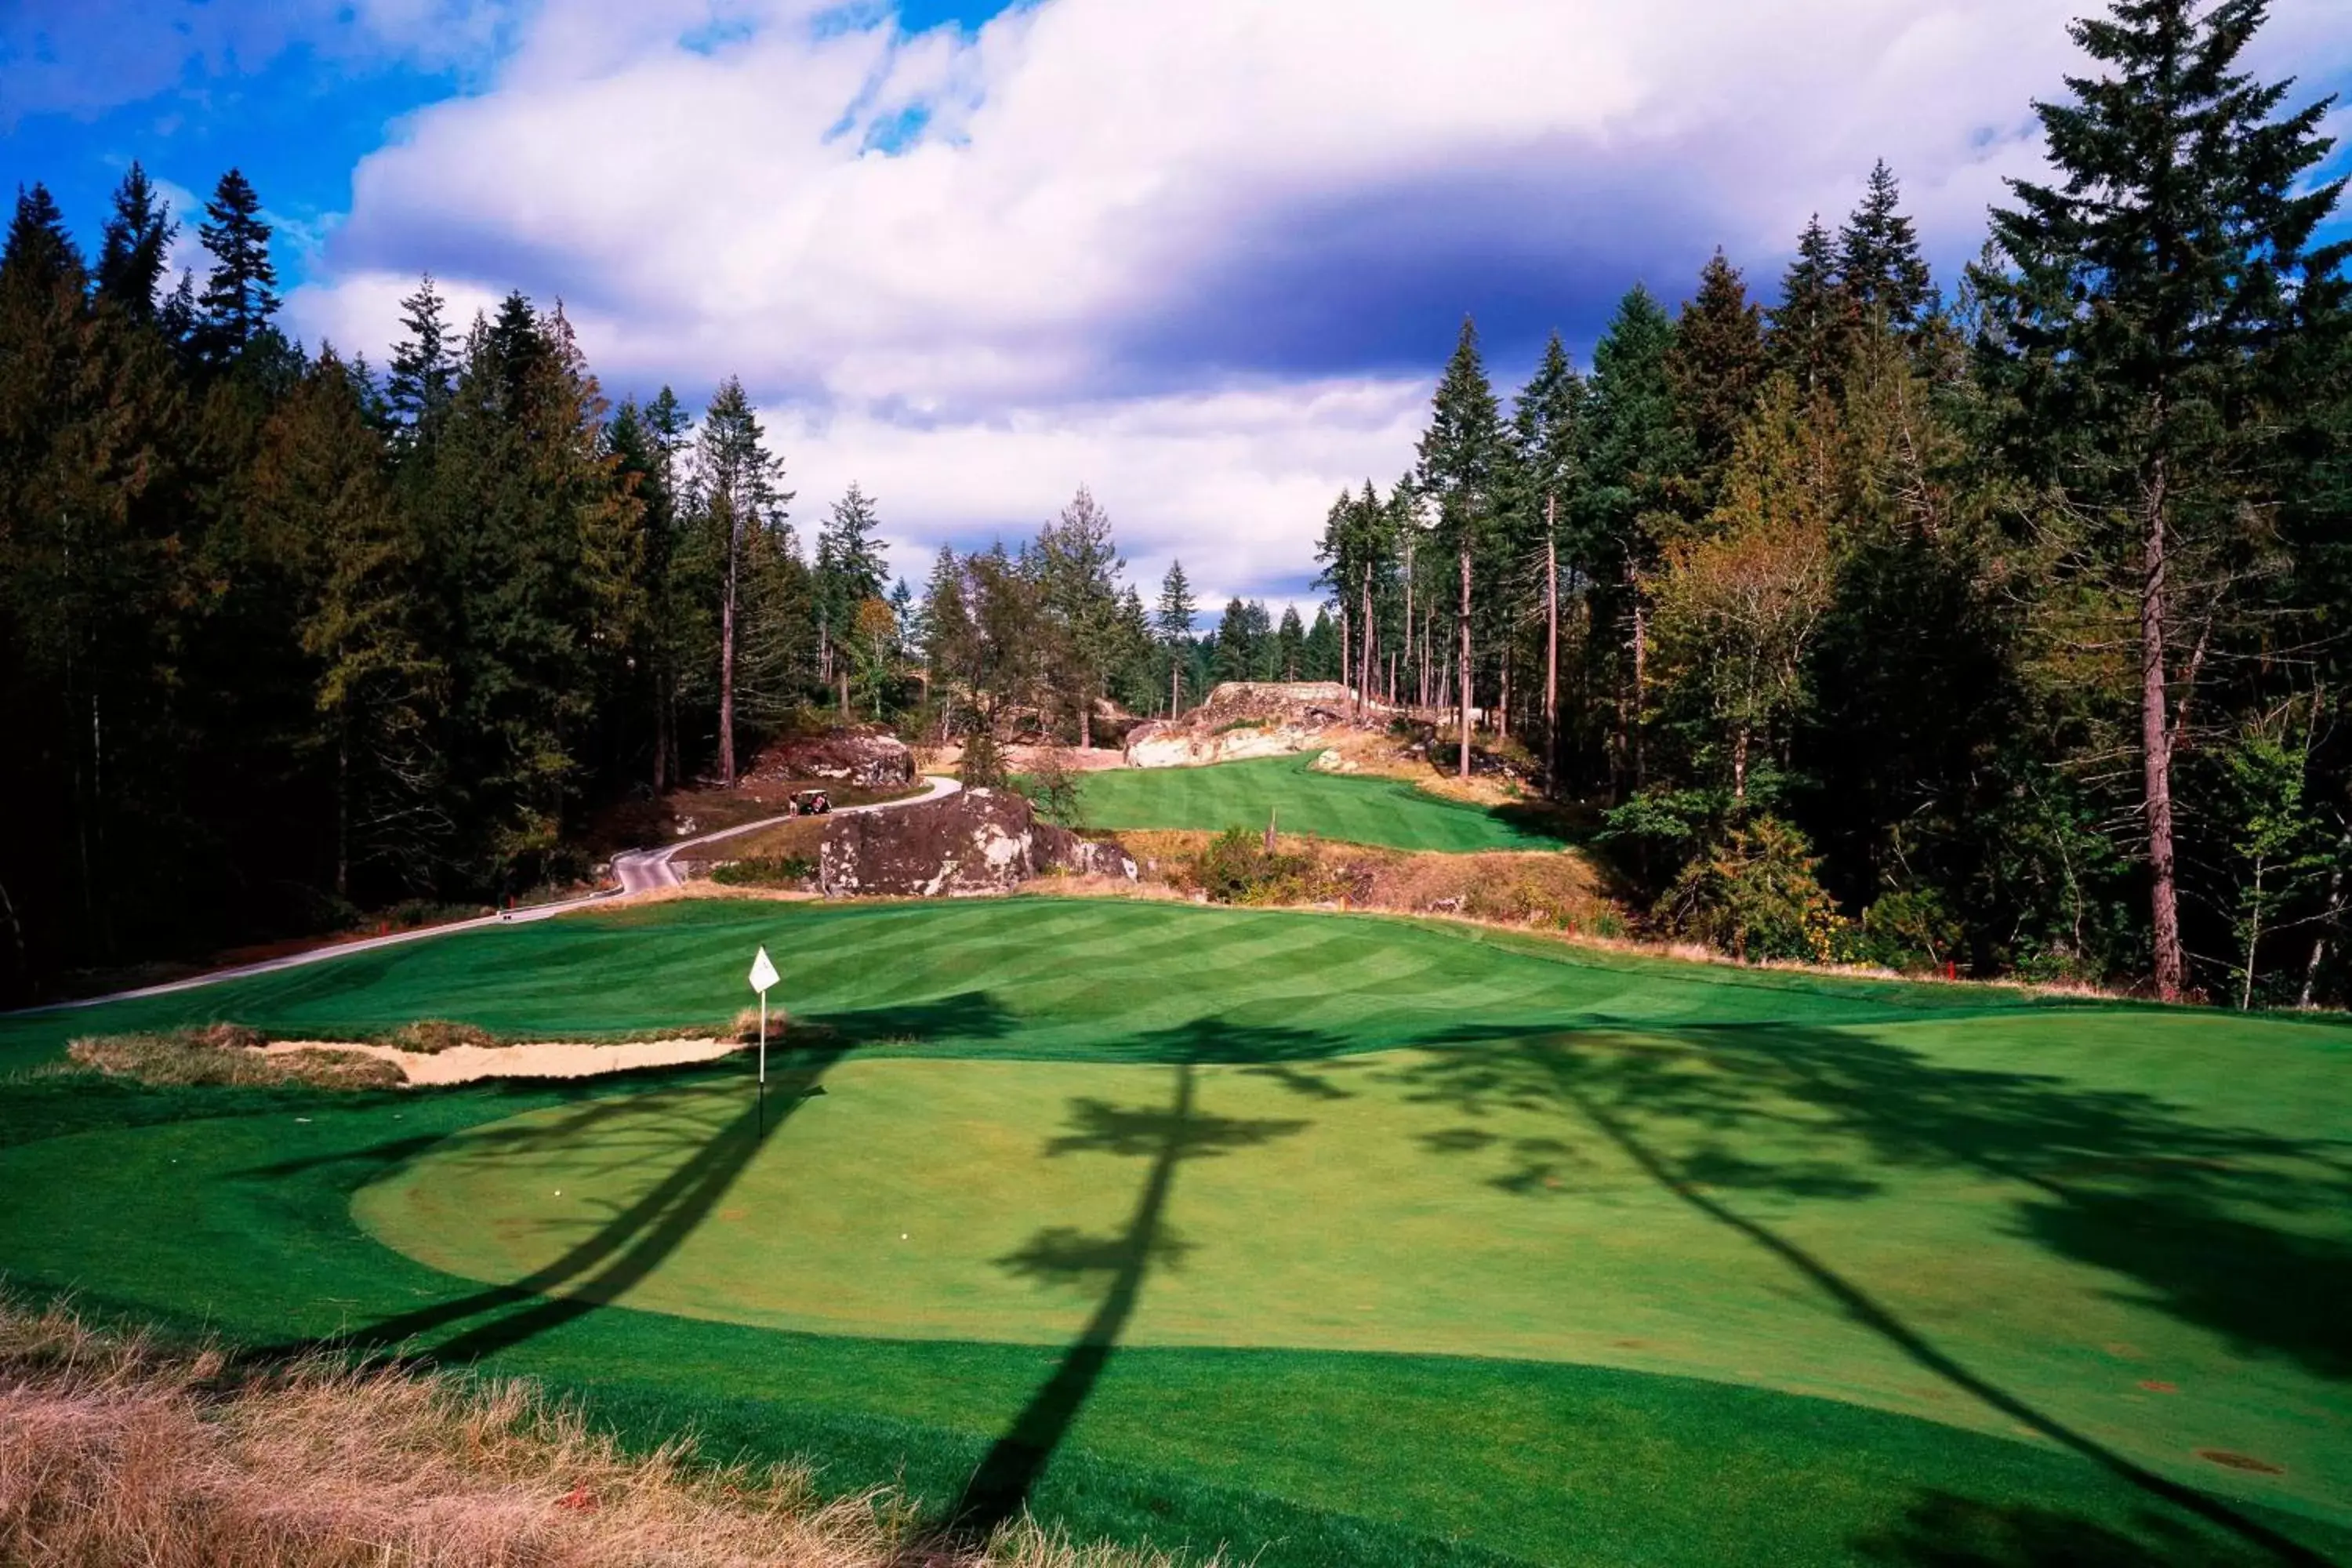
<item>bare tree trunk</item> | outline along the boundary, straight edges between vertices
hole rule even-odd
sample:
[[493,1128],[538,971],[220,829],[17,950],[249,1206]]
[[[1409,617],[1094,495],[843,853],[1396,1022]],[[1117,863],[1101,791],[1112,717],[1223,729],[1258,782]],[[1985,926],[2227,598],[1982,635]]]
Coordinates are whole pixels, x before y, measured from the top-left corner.
[[721,616],[721,662],[719,725],[719,764],[722,787],[732,787],[737,779],[734,732],[736,638],[735,629],[738,562],[738,547],[731,521]]
[[1341,655],[1340,682],[1344,689],[1353,689],[1349,678],[1352,653],[1350,628],[1351,623],[1347,605],[1343,595],[1339,605],[1339,648]]
[[1366,566],[1361,587],[1362,622],[1362,651],[1357,666],[1362,678],[1357,701],[1357,721],[1361,724],[1367,702],[1372,700],[1370,689],[1379,667],[1375,653],[1377,630],[1371,602],[1370,568]]
[[1499,738],[1509,738],[1513,666],[1511,639],[1507,634],[1501,648],[1498,703],[1496,709],[1496,729]]
[[1460,593],[1458,616],[1460,712],[1458,777],[1466,781],[1471,775],[1472,639],[1471,622],[1472,583],[1472,558],[1466,536],[1459,556]]
[[[1411,679],[1415,664],[1415,618],[1413,552],[1408,532],[1404,559],[1405,600],[1402,633],[1405,674]],[[1426,674],[1423,670],[1420,676],[1421,684],[1426,689]],[[1396,700],[1395,682],[1391,680],[1391,700]]]
[[2250,1011],[2261,930],[2261,903],[2265,867],[2258,858],[2253,869],[2250,919],[2244,958],[2240,1009],[2242,1013]]
[[1177,713],[1180,698],[1180,686],[1181,663],[1180,656],[1171,647],[1171,693],[1168,715],[1171,721]]
[[1750,737],[1749,728],[1744,723],[1735,727],[1733,756],[1735,806],[1744,804]]
[[22,927],[11,899],[4,884],[0,884],[0,917],[5,917],[8,926],[16,960],[17,973],[29,992],[32,983],[28,953]]
[[2297,1005],[2305,1010],[2313,1007],[2316,978],[2324,963],[2329,941],[2329,932],[2336,927],[2344,907],[2346,858],[2352,854],[2352,825],[2348,825],[2338,840],[2334,867],[2331,872],[2326,914],[2312,945]]
[[1078,709],[1078,748],[1083,751],[1091,749],[1091,716],[1092,700],[1082,688]]
[[657,666],[655,676],[654,718],[655,721],[655,751],[652,773],[652,790],[656,798],[666,792],[669,742],[669,715],[667,675]]
[[334,877],[334,890],[338,899],[348,900],[349,830],[349,751],[348,722],[346,719],[339,727],[337,741],[336,816],[336,838]]
[[2167,684],[2167,583],[2166,466],[2158,458],[2145,501],[2146,553],[2140,605],[2142,733],[2151,892],[2154,982],[2159,999],[2169,1002],[2180,998],[2185,964],[2179,920],[2170,771],[2173,735],[2168,722]]
[[1547,495],[1546,614],[1547,617],[1547,660],[1544,710],[1547,755],[1546,776],[1548,789],[1557,794],[1559,753],[1558,710],[1559,670],[1559,602],[1556,539],[1556,498]]
[[1635,788],[1640,788],[1645,781],[1643,713],[1646,699],[1646,608],[1637,589],[1633,603],[1633,634],[1632,646],[1633,667],[1633,707],[1627,721],[1628,739]]

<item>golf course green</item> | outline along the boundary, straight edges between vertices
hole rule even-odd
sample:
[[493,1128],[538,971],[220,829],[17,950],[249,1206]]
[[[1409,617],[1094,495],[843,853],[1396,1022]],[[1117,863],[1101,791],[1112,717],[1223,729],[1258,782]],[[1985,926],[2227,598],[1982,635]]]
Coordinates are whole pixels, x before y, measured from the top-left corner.
[[1088,827],[1216,831],[1231,827],[1263,829],[1272,816],[1283,832],[1411,851],[1459,852],[1557,848],[1560,840],[1539,826],[1533,815],[1454,802],[1395,779],[1337,774],[1316,770],[1307,755],[1189,767],[1114,770],[1078,775],[1080,805]]
[[[1555,1563],[2248,1563],[2352,1559],[2352,1027],[1668,963],[1432,922],[1104,900],[1013,900],[957,904],[666,903],[498,928],[80,1012],[0,1018],[0,1268],[13,1286],[280,1351],[336,1335],[549,1382],[646,1442],[689,1422],[723,1453],[812,1456],[842,1490],[900,1479],[930,1508],[981,1524],[1024,1506],[1072,1531],[1278,1564]],[[68,1037],[227,1018],[291,1036],[360,1037],[432,1016],[534,1038],[610,1037],[730,1018],[755,944],[775,955],[791,1024],[761,1108],[744,1063],[605,1081],[416,1092],[143,1089],[55,1069]]]

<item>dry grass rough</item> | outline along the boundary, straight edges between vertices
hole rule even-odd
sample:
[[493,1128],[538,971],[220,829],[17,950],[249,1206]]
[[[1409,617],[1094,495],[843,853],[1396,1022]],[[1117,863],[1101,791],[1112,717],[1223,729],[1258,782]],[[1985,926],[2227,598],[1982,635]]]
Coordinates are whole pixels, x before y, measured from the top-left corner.
[[259,1048],[265,1042],[259,1032],[231,1025],[215,1025],[174,1031],[86,1037],[69,1042],[67,1054],[75,1062],[148,1085],[265,1087],[299,1082],[320,1088],[348,1089],[397,1087],[406,1080],[399,1067],[355,1050],[315,1047],[281,1054],[267,1054]]
[[709,1467],[682,1440],[652,1456],[633,1456],[525,1383],[488,1384],[320,1358],[260,1373],[237,1372],[216,1352],[167,1353],[141,1338],[100,1331],[62,1308],[37,1311],[0,1300],[0,1562],[26,1568],[379,1568],[426,1564],[454,1568],[1173,1568],[1167,1558],[1073,1545],[1026,1524],[1007,1528],[983,1548],[959,1547],[926,1534],[903,1501],[889,1492],[824,1501],[803,1468]]

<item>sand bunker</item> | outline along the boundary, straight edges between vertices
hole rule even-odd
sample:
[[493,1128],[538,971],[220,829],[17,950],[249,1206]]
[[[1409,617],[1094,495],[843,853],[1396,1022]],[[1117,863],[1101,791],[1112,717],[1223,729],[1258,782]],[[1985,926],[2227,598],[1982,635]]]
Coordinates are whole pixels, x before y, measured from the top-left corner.
[[395,1064],[412,1085],[453,1085],[489,1079],[574,1078],[707,1061],[748,1047],[730,1040],[704,1037],[608,1044],[565,1042],[528,1043],[499,1047],[457,1046],[430,1055],[378,1044],[295,1040],[272,1042],[260,1049],[272,1056],[309,1049],[327,1049],[369,1055]]

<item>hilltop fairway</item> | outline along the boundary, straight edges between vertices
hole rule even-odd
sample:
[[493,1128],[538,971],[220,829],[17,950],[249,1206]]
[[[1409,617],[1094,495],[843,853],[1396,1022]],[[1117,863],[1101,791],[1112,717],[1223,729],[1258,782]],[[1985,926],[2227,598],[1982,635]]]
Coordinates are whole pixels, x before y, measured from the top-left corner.
[[285,1033],[368,1034],[426,1015],[546,1038],[710,1026],[731,1016],[752,943],[777,956],[799,1044],[777,1056],[763,1138],[741,1064],[625,1082],[397,1094],[145,1091],[21,1074],[0,1091],[0,1268],[22,1283],[272,1346],[341,1331],[552,1381],[633,1433],[693,1420],[723,1448],[817,1455],[843,1489],[904,1477],[932,1506],[985,1516],[1023,1502],[1076,1532],[1213,1545],[1263,1563],[2278,1563],[2352,1556],[2352,1342],[2338,1321],[2352,1267],[2352,1029],[1592,955],[1538,941],[1398,920],[1024,899],[959,905],[661,904],[473,933],[89,1012],[0,1021],[0,1065],[34,1065],[68,1035],[225,1017]]
[[1535,825],[1531,816],[1447,800],[1395,779],[1328,773],[1314,769],[1311,757],[1302,755],[1191,767],[1108,770],[1076,776],[1087,826],[1116,829],[1219,831],[1230,827],[1262,829],[1276,813],[1282,832],[1410,851],[1465,852],[1557,848],[1560,840]]

